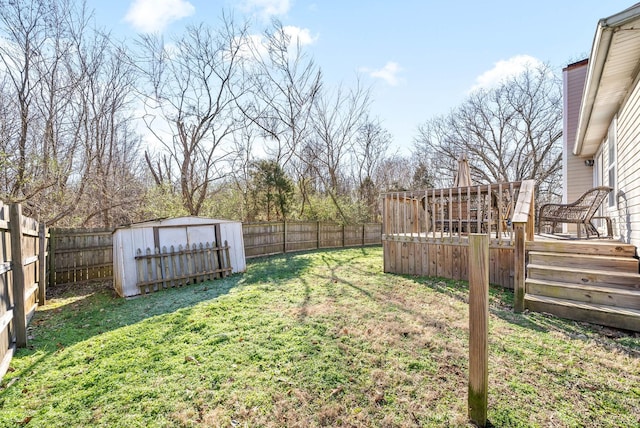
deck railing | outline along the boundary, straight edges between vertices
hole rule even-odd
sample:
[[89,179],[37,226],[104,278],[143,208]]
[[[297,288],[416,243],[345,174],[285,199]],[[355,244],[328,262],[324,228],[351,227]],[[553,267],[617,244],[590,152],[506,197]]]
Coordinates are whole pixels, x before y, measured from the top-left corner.
[[451,243],[465,241],[469,233],[487,233],[491,235],[493,245],[508,246],[514,245],[515,239],[513,224],[513,217],[516,212],[518,199],[524,182],[509,182],[496,184],[416,191],[391,192],[384,194],[383,214],[384,220],[383,237],[387,239]]
[[467,262],[469,239],[470,233],[484,233],[490,236],[492,282],[514,288],[515,310],[522,310],[524,305],[525,261],[525,241],[534,241],[535,205],[535,180],[455,188],[394,192],[383,194],[383,232],[382,239],[385,250],[385,272],[433,275],[456,279],[466,279],[473,268]]

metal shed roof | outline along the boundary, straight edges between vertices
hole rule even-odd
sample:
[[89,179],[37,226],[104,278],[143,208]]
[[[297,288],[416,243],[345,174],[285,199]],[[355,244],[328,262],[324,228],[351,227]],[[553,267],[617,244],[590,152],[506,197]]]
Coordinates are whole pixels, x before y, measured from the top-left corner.
[[116,230],[133,228],[156,227],[186,225],[220,224],[221,223],[241,223],[238,221],[226,220],[195,216],[182,216],[184,217],[167,218],[155,219],[136,223],[116,228]]

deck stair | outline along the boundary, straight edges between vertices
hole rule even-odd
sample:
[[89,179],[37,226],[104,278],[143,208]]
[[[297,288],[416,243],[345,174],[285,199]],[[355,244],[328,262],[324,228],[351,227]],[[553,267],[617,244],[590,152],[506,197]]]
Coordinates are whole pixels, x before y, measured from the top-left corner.
[[525,308],[533,311],[550,313],[560,317],[599,324],[629,330],[640,331],[640,283],[639,262],[636,256],[636,246],[610,241],[586,240],[588,241],[541,241],[527,242],[526,247],[528,257],[525,287]]

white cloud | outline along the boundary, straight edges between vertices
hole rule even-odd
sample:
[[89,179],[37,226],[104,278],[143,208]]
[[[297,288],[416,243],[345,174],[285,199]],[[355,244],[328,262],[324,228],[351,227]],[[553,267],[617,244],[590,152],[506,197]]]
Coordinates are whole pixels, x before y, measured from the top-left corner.
[[494,87],[510,77],[523,73],[528,67],[537,67],[542,65],[542,62],[536,58],[528,55],[518,55],[505,60],[501,60],[494,64],[493,68],[485,72],[476,78],[476,81],[469,91],[469,93],[479,89],[486,89]]
[[174,21],[190,16],[195,12],[195,8],[192,4],[185,0],[134,0],[124,18],[125,21],[130,23],[136,30],[145,33],[161,32],[169,24]]
[[312,36],[309,29],[291,26],[284,26],[283,29],[284,33],[291,38],[291,42],[294,46],[297,42],[302,46],[309,45],[313,44],[318,38],[318,36]]
[[245,0],[240,7],[244,12],[255,12],[267,19],[271,17],[285,15],[290,10],[291,4],[290,0]]
[[234,42],[240,47],[238,53],[241,58],[251,60],[255,58],[260,58],[265,59],[268,55],[268,50],[264,40],[264,36],[257,34],[245,36],[243,38],[237,37]]
[[[257,58],[262,58],[264,59],[268,57],[268,42],[263,35],[255,34],[247,36],[244,40],[236,40],[241,45],[240,56],[248,59]],[[291,26],[285,26],[281,29],[289,39],[288,51],[292,58],[297,54],[297,46],[303,47],[314,43],[318,40],[319,36],[312,36],[309,29]]]
[[360,68],[360,71],[366,73],[373,78],[378,78],[383,80],[391,86],[397,86],[400,81],[398,74],[403,70],[398,63],[394,62],[387,62],[383,68],[378,70],[374,70],[367,68]]

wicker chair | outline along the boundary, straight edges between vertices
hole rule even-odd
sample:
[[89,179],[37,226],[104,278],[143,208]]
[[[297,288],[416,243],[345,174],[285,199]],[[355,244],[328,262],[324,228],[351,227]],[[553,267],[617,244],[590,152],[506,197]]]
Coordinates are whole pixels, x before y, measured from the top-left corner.
[[584,226],[586,233],[588,239],[593,235],[600,237],[600,234],[592,222],[593,219],[601,218],[607,220],[607,233],[609,238],[612,238],[611,221],[609,217],[594,217],[597,210],[612,189],[611,187],[603,186],[590,189],[586,192],[576,201],[570,204],[546,204],[541,206],[539,210],[538,223],[538,233],[541,230],[543,223],[551,223],[552,231],[553,235],[557,223],[573,223],[578,225],[577,230],[578,239],[581,239],[581,229],[580,225]]

